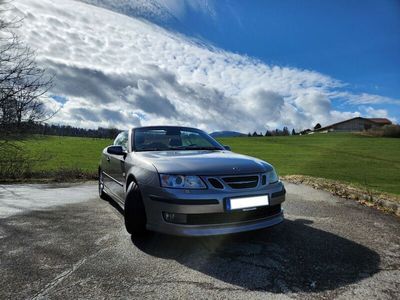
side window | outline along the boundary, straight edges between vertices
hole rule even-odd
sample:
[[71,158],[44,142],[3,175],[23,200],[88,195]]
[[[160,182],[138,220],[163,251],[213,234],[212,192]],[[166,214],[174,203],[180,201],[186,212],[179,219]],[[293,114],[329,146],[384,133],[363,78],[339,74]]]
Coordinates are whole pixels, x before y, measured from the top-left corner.
[[124,131],[119,134],[114,141],[114,145],[121,146],[126,150],[128,149],[128,131]]

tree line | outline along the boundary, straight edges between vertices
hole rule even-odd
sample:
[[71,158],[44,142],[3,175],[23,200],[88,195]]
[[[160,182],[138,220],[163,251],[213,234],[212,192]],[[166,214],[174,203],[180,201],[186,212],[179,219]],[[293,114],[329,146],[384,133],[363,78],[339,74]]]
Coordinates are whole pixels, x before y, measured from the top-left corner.
[[282,130],[281,129],[269,130],[265,130],[267,131],[263,134],[262,132],[258,133],[255,130],[253,133],[249,132],[248,135],[248,137],[252,137],[267,136],[282,136],[297,135],[298,133],[293,128],[291,132],[289,131],[288,127],[284,126]]
[[42,123],[31,123],[24,132],[30,135],[35,134],[46,135],[63,136],[80,137],[101,138],[110,139],[114,139],[121,130],[116,128],[109,128],[99,127],[96,129],[90,129],[75,127],[68,125],[62,125]]
[[[307,134],[313,131],[314,130],[308,129],[307,129],[297,132],[293,127],[292,131],[289,131],[288,127],[284,126],[282,130],[280,129],[270,130],[266,130],[265,134],[261,133],[263,132],[257,133],[255,130],[253,133],[249,132],[247,136],[250,137],[269,136],[281,136],[298,135],[302,135]],[[317,130],[321,128],[321,127],[320,123],[317,123],[312,129]]]

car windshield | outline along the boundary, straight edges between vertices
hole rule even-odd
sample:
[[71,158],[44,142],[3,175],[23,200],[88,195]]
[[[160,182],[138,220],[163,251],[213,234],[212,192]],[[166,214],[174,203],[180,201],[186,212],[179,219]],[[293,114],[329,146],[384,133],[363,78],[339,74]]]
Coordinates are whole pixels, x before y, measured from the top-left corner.
[[134,130],[134,140],[133,149],[136,151],[151,151],[174,150],[223,150],[224,148],[215,140],[203,131],[195,129],[182,127],[153,127],[149,128],[139,128]]

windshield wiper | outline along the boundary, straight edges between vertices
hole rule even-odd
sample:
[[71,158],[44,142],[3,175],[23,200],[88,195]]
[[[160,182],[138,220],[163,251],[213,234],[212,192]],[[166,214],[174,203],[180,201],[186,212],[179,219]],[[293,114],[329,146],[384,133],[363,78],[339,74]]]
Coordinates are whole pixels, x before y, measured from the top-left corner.
[[180,146],[176,147],[171,147],[168,149],[175,150],[224,150],[222,149],[221,148],[212,146],[208,147],[192,146]]
[[135,151],[139,152],[152,151],[164,151],[169,149],[167,148],[168,149],[153,148],[145,148],[141,149],[136,149]]

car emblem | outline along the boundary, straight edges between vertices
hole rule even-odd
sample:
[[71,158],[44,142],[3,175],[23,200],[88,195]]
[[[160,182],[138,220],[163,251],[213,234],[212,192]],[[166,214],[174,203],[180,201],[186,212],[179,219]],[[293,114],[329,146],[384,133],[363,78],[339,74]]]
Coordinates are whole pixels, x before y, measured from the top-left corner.
[[236,167],[231,168],[235,171],[239,171],[241,170],[237,167]]

